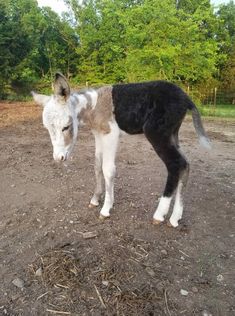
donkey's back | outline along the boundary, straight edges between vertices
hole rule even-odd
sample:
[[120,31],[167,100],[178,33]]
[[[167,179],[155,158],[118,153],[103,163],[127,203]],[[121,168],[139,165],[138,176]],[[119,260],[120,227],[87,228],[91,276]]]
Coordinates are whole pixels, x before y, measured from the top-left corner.
[[168,121],[168,125],[166,127],[170,133],[179,122],[181,122],[185,115],[187,110],[191,108],[191,101],[185,92],[177,86],[171,83],[164,81],[152,81],[150,82],[114,85],[112,88],[112,94],[115,118],[120,128],[129,134],[143,133],[145,124],[151,116],[154,116],[157,121],[158,119],[158,124],[162,124],[163,119]]

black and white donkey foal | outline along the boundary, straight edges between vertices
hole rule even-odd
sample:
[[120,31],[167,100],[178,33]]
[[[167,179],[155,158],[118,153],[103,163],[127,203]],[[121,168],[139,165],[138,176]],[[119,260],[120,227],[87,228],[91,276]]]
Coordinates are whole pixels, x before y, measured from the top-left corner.
[[106,86],[95,90],[89,89],[71,94],[68,82],[62,74],[57,72],[54,83],[54,95],[48,96],[32,93],[35,101],[43,106],[43,123],[49,132],[53,147],[53,158],[58,161],[67,160],[77,139],[78,126],[82,123],[87,124],[91,129],[95,138],[95,164],[96,184],[95,191],[89,206],[98,206],[103,192],[102,181],[104,175],[105,183],[105,200],[99,216],[103,218],[110,217],[110,210],[113,206],[114,198],[115,157],[117,149],[119,136],[121,131],[131,134],[144,134],[166,166],[168,173],[165,189],[153,218],[155,223],[161,223],[169,210],[173,194],[176,190],[175,204],[169,221],[172,226],[176,227],[183,214],[183,203],[182,194],[188,178],[189,165],[179,148],[178,137],[178,131],[188,109],[192,111],[193,122],[201,144],[210,148],[210,143],[203,128],[199,113],[195,105],[180,88],[168,82],[160,81]]

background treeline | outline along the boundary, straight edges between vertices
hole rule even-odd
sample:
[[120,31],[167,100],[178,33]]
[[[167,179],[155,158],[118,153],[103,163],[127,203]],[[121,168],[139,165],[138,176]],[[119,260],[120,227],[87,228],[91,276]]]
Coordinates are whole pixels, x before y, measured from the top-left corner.
[[227,4],[221,5],[218,10],[214,10],[209,0],[90,0],[83,1],[73,0],[65,0],[70,11],[60,17],[49,8],[39,8],[36,0],[0,0],[0,96],[3,97],[13,93],[27,93],[34,85],[42,85],[50,81],[55,71],[60,70],[73,82],[78,85],[125,82],[161,79],[173,81],[191,90],[197,91],[199,96],[215,87],[232,94],[235,89],[235,4],[232,0]]

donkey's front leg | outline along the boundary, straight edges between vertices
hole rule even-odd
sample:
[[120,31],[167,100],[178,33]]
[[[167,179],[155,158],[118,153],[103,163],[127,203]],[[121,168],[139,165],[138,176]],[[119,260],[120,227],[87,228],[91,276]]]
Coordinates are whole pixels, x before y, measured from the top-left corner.
[[90,202],[89,207],[90,208],[96,207],[99,205],[101,196],[103,192],[103,183],[102,164],[102,146],[101,137],[99,133],[94,132],[95,140],[95,170],[96,184],[93,196]]
[[111,122],[110,125],[111,130],[109,134],[102,135],[102,149],[103,157],[102,168],[105,181],[105,197],[104,204],[100,212],[100,218],[102,219],[106,218],[110,216],[110,211],[113,206],[114,200],[114,181],[116,170],[115,163],[115,159],[118,143],[120,130],[119,129],[116,122]]

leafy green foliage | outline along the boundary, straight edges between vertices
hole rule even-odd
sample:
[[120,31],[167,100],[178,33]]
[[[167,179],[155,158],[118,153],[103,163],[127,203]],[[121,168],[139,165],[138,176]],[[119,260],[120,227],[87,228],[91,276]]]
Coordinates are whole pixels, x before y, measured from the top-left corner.
[[[9,77],[13,75],[12,72],[24,59],[30,51],[32,47],[32,42],[28,33],[24,26],[24,22],[23,20],[24,16],[30,12],[31,7],[27,6],[27,1],[21,0],[19,8],[17,6],[17,1],[12,1],[0,2],[0,17],[1,21],[0,26],[0,75],[3,82],[7,81]],[[36,1],[31,1],[33,8],[33,3],[37,9]]]
[[204,80],[211,76],[215,70],[215,66],[217,57],[217,45],[212,36],[208,36],[203,24],[211,18],[212,11],[205,14],[204,9],[198,8],[193,15],[187,13],[182,9],[177,9],[173,1],[169,0],[162,2],[155,0],[146,0],[143,5],[132,10],[129,15],[127,20],[127,33],[126,33],[128,45],[127,64],[128,72],[133,80],[164,79],[175,81],[182,81],[191,83]]
[[87,82],[91,84],[124,82],[163,79],[176,82],[182,86],[193,87],[199,91],[198,96],[204,94],[204,90],[219,85],[231,92],[235,87],[235,70],[234,66],[235,46],[235,5],[233,1],[225,5],[221,5],[216,12],[208,0],[87,0],[83,1],[73,0],[64,0],[70,10],[70,14],[66,13],[61,18],[49,8],[39,8],[36,0],[6,0],[0,2],[0,91],[10,87],[30,86],[35,83],[50,81],[55,71],[60,70],[82,86]]
[[78,44],[78,37],[75,31],[65,20],[61,20],[59,16],[49,8],[40,9],[36,0],[8,0],[4,2],[0,2],[0,69],[1,91],[5,86],[10,84],[12,88],[16,88],[26,84],[30,86],[33,82],[37,82],[41,78],[52,76],[55,71],[59,69],[68,75],[72,72],[76,72],[77,62],[77,57],[76,48]]
[[81,64],[79,69],[83,75],[79,78],[83,81],[102,82],[135,81],[159,79],[164,79],[189,84],[193,84],[207,80],[217,74],[217,65],[220,58],[218,51],[218,44],[216,40],[217,20],[209,1],[209,0],[192,1],[186,0],[177,2],[170,0],[163,1],[155,0],[136,1],[88,0],[79,5],[77,1],[72,1],[72,6],[77,22],[77,31],[80,37],[80,45],[78,50],[81,57]]
[[218,12],[218,19],[220,19],[221,25],[219,34],[219,38],[223,44],[220,48],[220,53],[224,55],[224,59],[220,66],[221,74],[220,78],[222,87],[229,92],[235,91],[235,4],[232,0],[227,4],[221,6]]

